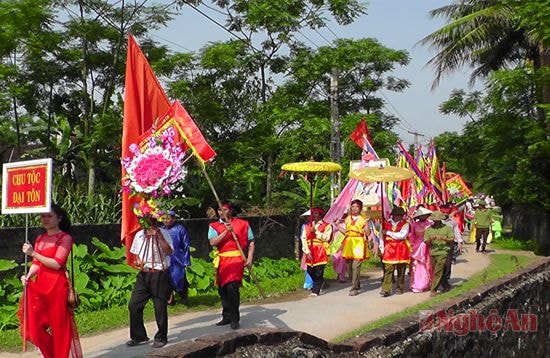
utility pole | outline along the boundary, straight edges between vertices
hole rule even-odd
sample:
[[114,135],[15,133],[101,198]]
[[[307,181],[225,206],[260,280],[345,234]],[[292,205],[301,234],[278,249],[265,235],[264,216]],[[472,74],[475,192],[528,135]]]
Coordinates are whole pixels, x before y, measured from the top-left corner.
[[[338,80],[339,72],[338,68],[334,67],[331,69],[330,84],[330,105],[331,127],[331,139],[330,146],[331,160],[337,163],[341,163],[341,154],[340,123],[338,101],[339,103],[338,84]],[[335,174],[331,174],[331,204],[334,200],[334,191],[339,193],[341,189],[341,182],[339,174],[335,180]]]
[[414,147],[415,151],[413,154],[416,159],[416,157],[418,152],[419,144],[419,137],[426,137],[422,134],[417,132],[411,131],[406,131],[409,133],[414,135]]

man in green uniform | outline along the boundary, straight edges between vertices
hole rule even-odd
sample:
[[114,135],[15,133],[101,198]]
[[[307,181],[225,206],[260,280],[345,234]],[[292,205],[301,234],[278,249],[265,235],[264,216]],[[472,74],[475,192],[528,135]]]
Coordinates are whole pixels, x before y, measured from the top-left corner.
[[426,229],[424,236],[424,240],[430,247],[430,256],[434,274],[432,280],[430,297],[437,295],[437,289],[441,286],[445,292],[450,290],[451,286],[446,278],[444,277],[445,263],[454,239],[453,230],[442,222],[446,217],[446,215],[440,211],[433,211],[429,218],[434,222],[432,226]]
[[481,199],[478,203],[478,207],[475,211],[474,218],[474,222],[476,229],[476,252],[480,252],[480,245],[481,247],[481,252],[486,254],[486,245],[492,220],[492,212],[486,209],[486,203]]

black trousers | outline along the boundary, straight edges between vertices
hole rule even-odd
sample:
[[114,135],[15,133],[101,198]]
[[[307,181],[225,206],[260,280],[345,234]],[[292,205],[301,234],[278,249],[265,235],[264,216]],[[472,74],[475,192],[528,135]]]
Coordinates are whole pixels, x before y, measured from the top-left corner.
[[307,271],[310,276],[311,277],[313,282],[312,293],[319,294],[322,286],[323,284],[323,279],[325,267],[327,265],[318,265],[316,266],[307,266]]
[[476,251],[479,251],[481,244],[481,251],[484,252],[486,251],[486,246],[487,240],[489,233],[489,228],[476,228]]
[[147,333],[144,325],[143,316],[144,308],[149,299],[153,299],[155,317],[158,330],[154,337],[155,341],[160,341],[167,342],[168,321],[167,306],[167,302],[172,290],[170,279],[168,271],[157,271],[155,272],[140,272],[138,273],[128,306],[130,319],[130,338],[136,340],[140,341],[148,339]]
[[457,244],[453,242],[450,246],[450,250],[446,258],[443,275],[443,280],[442,278],[441,284],[444,289],[447,289],[451,287],[450,283],[449,282],[451,275],[452,264],[454,253],[454,249]]
[[224,320],[229,320],[238,323],[240,320],[239,305],[240,307],[240,291],[239,291],[241,284],[239,281],[233,281],[228,283],[221,287],[218,287],[218,292],[220,296],[222,305],[222,316]]

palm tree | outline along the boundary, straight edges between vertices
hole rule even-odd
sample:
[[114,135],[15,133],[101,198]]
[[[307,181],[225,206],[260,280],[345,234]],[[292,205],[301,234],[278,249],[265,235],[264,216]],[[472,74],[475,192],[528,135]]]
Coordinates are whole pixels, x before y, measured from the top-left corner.
[[[419,43],[434,47],[438,52],[426,65],[435,66],[435,78],[431,88],[437,87],[442,77],[467,65],[472,67],[473,71],[470,78],[470,84],[474,83],[477,79],[486,77],[491,71],[514,67],[530,62],[536,70],[550,65],[550,54],[543,34],[545,30],[545,24],[536,23],[540,28],[529,27],[522,17],[526,1],[480,0],[460,0],[455,3],[432,10],[429,15],[433,18],[444,17],[449,21],[446,25],[422,39]],[[550,103],[550,88],[544,86],[538,90],[540,101],[545,104]],[[544,120],[544,111],[539,113],[539,119]]]

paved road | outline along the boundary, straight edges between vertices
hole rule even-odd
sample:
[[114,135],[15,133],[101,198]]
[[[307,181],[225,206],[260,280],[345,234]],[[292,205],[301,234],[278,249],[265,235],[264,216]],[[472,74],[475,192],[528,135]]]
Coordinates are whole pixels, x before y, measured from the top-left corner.
[[[262,327],[282,328],[303,331],[327,340],[333,339],[365,324],[430,299],[428,293],[416,293],[408,292],[402,295],[394,295],[384,299],[379,295],[381,271],[371,272],[361,280],[362,290],[359,295],[352,297],[348,296],[349,284],[334,282],[330,282],[325,292],[317,297],[309,297],[305,291],[303,297],[293,301],[262,304],[241,305],[241,328]],[[128,347],[124,344],[128,339],[128,329],[124,328],[88,337],[82,337],[81,341],[85,357],[109,357],[124,358],[143,357],[153,349],[149,343],[134,347]],[[169,344],[179,342],[210,334],[220,334],[229,330],[228,326],[218,327],[213,324],[220,319],[220,309],[185,313],[169,317]],[[489,265],[489,256],[476,253],[472,245],[468,245],[469,251],[461,256],[453,267],[451,283],[456,285]],[[40,357],[36,352],[28,352],[24,354],[0,354],[1,357]],[[151,338],[156,331],[155,322],[151,322],[145,326]]]

